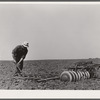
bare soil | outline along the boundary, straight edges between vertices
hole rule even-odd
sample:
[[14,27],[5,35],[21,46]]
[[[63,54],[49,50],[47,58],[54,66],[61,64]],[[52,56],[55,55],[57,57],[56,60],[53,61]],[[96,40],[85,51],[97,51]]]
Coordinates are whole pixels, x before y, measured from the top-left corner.
[[[58,79],[45,81],[41,82],[38,82],[33,79],[14,78],[13,77],[15,70],[15,66],[12,61],[0,61],[0,89],[7,90],[7,89],[14,90],[100,90],[100,79],[98,78],[92,78],[79,81],[75,82],[64,82]],[[61,73],[69,67],[74,66],[74,63],[79,61],[81,60],[36,60],[32,61],[32,60],[30,61],[25,61],[24,64],[23,73],[28,77],[32,77],[42,79],[53,77],[59,77]],[[93,60],[94,63],[100,63],[100,60],[98,59],[87,59],[89,60]]]

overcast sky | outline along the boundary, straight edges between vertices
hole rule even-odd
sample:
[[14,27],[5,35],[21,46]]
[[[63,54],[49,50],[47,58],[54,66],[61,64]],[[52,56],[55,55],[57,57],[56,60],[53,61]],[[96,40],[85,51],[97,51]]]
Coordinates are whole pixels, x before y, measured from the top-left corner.
[[89,58],[93,58],[100,57],[100,5],[92,4],[93,5],[81,4],[32,4],[0,4],[0,60],[12,60],[12,56],[11,53],[13,48],[18,45],[27,40],[30,44],[29,51],[27,55],[26,60],[50,59],[76,59]]

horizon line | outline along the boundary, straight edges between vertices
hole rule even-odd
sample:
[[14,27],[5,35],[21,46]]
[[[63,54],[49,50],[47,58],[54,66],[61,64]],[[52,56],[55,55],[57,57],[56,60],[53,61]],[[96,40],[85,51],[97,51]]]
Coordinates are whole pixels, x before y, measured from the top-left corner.
[[[100,58],[96,58],[98,57],[94,58],[74,58],[70,59],[72,58],[65,59],[67,58],[59,59],[27,59],[23,61],[30,61],[43,60],[78,60],[91,59],[100,59]],[[8,60],[6,59],[4,60],[5,59],[1,60],[0,61],[14,61],[12,60]]]

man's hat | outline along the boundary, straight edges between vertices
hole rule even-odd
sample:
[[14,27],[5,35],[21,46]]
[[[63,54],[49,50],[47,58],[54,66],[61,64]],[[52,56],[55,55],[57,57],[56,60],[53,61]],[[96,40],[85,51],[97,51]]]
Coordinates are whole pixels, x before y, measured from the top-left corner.
[[22,44],[23,46],[28,48],[29,47],[29,43],[26,41],[23,43]]

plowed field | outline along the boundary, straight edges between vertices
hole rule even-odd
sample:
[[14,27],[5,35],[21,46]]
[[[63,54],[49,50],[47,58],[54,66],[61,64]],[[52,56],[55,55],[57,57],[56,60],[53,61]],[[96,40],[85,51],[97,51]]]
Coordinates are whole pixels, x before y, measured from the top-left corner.
[[[64,82],[60,80],[59,79],[46,81],[42,82],[38,82],[32,79],[13,78],[12,79],[15,70],[15,66],[12,61],[0,61],[0,89],[7,90],[5,89],[16,90],[100,90],[100,79],[95,78],[83,80],[75,82],[69,82],[71,83]],[[30,77],[34,77],[36,78],[43,79],[58,76],[60,76],[61,73],[69,67],[72,66],[76,62],[80,60],[36,60],[32,61],[32,60],[30,61],[25,61],[24,64],[23,72],[26,76]]]

